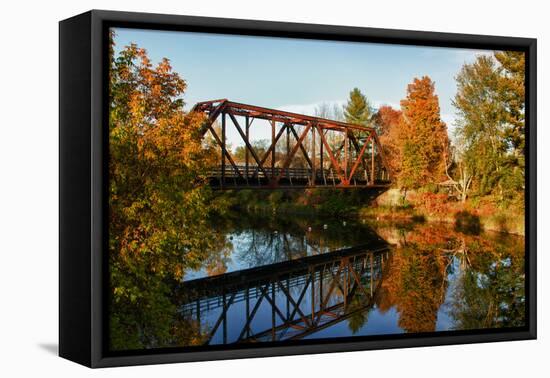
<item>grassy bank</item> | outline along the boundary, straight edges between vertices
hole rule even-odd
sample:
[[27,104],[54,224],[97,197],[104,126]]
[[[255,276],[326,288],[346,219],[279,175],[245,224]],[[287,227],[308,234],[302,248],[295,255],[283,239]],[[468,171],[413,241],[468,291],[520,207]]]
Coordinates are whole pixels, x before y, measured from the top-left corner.
[[357,218],[369,221],[445,222],[455,224],[457,229],[472,232],[487,230],[524,235],[524,215],[523,204],[520,200],[504,201],[491,197],[480,197],[470,198],[464,203],[452,199],[447,194],[424,191],[410,192],[405,195],[393,189],[377,197],[373,193],[357,190],[341,190],[312,189],[301,191],[291,191],[277,190],[273,191],[247,190],[224,193],[233,208],[240,211],[259,213],[267,213],[296,214],[323,217]]
[[410,192],[405,195],[393,189],[377,198],[370,206],[363,206],[358,213],[361,218],[373,218],[391,220],[419,220],[431,222],[440,222],[453,223],[459,228],[475,231],[488,230],[523,235],[525,231],[523,200],[520,198],[505,200],[491,196],[475,197],[470,198],[463,203],[453,199],[444,193],[435,193],[427,191]]

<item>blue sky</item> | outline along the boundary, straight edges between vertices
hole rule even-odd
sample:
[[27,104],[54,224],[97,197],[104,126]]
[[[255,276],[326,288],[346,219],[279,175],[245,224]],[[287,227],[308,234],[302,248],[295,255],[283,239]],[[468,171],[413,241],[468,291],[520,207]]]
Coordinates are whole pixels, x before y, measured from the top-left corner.
[[[264,37],[234,36],[198,33],[158,31],[115,28],[116,51],[133,42],[147,50],[152,62],[156,64],[164,57],[169,58],[173,67],[187,82],[188,88],[184,96],[187,109],[191,108],[196,102],[224,98],[234,101],[307,114],[313,114],[315,107],[322,103],[344,104],[351,89],[357,87],[364,93],[375,107],[385,104],[398,108],[401,99],[405,97],[407,85],[416,77],[427,75],[435,81],[435,88],[440,100],[441,115],[452,133],[455,110],[451,103],[456,91],[455,77],[464,63],[472,62],[477,55],[493,53],[488,51],[462,49],[310,40]],[[238,144],[236,135],[228,135],[229,139]],[[269,133],[266,127],[266,138]]]

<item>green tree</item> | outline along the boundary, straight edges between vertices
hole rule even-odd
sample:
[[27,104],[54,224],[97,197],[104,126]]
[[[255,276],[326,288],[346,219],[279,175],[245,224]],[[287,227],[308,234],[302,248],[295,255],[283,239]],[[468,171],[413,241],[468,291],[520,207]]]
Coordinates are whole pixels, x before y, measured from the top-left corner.
[[395,240],[396,246],[389,258],[385,263],[384,274],[375,298],[377,307],[383,313],[393,308],[399,313],[399,326],[407,332],[416,332],[435,331],[439,315],[446,312],[452,321],[452,328],[457,330],[508,327],[522,327],[525,323],[524,238],[500,233],[479,235],[466,235],[451,227],[429,223],[417,224],[410,230],[401,229]]
[[[525,145],[525,53],[514,51],[500,51],[493,54],[500,65],[499,88],[503,101],[506,105],[506,120],[509,126],[505,132],[505,137],[510,144],[519,155],[523,157]],[[520,163],[524,164],[523,158]]]
[[456,78],[458,90],[453,102],[458,111],[458,116],[456,132],[465,147],[465,158],[473,168],[476,179],[476,186],[480,195],[488,194],[496,186],[502,166],[502,157],[504,146],[502,142],[502,126],[505,118],[503,105],[499,91],[499,75],[494,60],[489,56],[482,55],[474,63],[464,65]]
[[435,84],[429,77],[425,76],[420,79],[416,78],[407,88],[407,97],[401,101],[402,116],[400,118],[400,122],[398,139],[399,153],[401,160],[401,165],[398,177],[399,185],[404,188],[417,188],[429,183],[437,183],[445,177],[446,159],[449,143],[446,124],[441,121],[440,114],[439,100],[435,92]]
[[[259,140],[254,140],[250,142],[250,144],[257,156],[262,157],[269,148],[271,143],[269,139],[261,139]],[[244,146],[236,146],[233,156],[235,160],[240,163],[244,162],[246,154],[247,147],[243,145]],[[251,165],[255,165],[256,163],[253,158],[249,150],[249,161]],[[271,156],[268,156],[266,163],[267,165],[271,160]]]
[[522,84],[517,84],[520,73],[511,74],[509,70],[518,71],[516,64],[521,64],[521,59],[513,60],[503,53],[500,58],[509,68],[502,66],[491,56],[483,55],[478,57],[474,63],[464,65],[456,78],[458,91],[453,101],[458,117],[456,124],[457,139],[462,143],[460,147],[464,152],[464,158],[468,166],[471,166],[478,195],[496,194],[503,198],[512,198],[524,190],[524,162],[523,157],[524,137],[522,92],[518,88]]
[[344,115],[346,122],[359,125],[369,126],[373,112],[372,108],[367,98],[358,88],[354,88],[349,94],[349,98],[346,105],[344,107]]
[[358,294],[353,297],[348,305],[347,311],[352,314],[347,321],[348,328],[352,333],[354,335],[364,327],[367,325],[369,312],[367,308],[368,304],[368,299],[363,297],[362,294]]

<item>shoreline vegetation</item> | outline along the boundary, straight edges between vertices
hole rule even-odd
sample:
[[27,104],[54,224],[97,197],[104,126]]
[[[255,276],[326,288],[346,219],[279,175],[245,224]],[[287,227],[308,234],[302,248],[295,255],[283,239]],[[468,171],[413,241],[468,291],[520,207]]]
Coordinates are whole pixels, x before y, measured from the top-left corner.
[[477,234],[483,231],[492,231],[523,236],[525,232],[523,202],[517,201],[510,201],[503,204],[492,196],[474,197],[463,202],[450,200],[446,193],[436,193],[425,190],[404,192],[395,188],[378,195],[355,189],[342,190],[320,189],[311,189],[303,191],[279,190],[269,192],[252,190],[228,191],[220,195],[229,207],[242,212],[253,213],[315,216],[331,218],[344,218],[371,222],[384,221],[395,223],[442,223],[453,224],[457,231]]

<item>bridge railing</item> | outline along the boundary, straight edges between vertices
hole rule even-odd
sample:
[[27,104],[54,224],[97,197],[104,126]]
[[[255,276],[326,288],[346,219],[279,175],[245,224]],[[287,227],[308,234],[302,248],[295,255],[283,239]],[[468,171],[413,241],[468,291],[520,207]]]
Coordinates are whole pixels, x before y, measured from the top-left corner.
[[[340,183],[340,178],[333,169],[322,168],[316,168],[314,174],[313,169],[309,168],[293,167],[289,168],[275,167],[265,167],[261,170],[255,165],[250,164],[248,167],[244,165],[238,165],[235,167],[230,165],[213,167],[209,173],[209,177],[221,181],[243,179],[253,185],[255,181],[265,181],[279,176],[283,179],[287,180],[290,185],[293,179],[296,183],[306,181],[321,183],[324,185],[336,185]],[[377,169],[375,178],[370,178],[367,171],[357,169],[351,179],[351,184],[384,183],[389,183],[390,179],[386,169]]]

